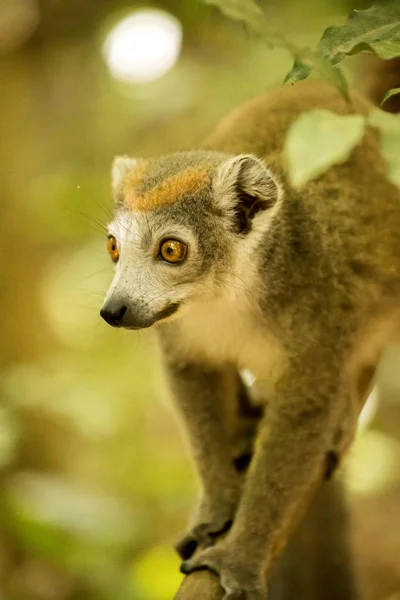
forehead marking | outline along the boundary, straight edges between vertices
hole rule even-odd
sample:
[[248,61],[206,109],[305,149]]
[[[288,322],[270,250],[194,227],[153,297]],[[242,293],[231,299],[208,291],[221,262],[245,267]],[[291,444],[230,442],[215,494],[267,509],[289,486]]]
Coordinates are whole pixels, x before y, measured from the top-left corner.
[[145,160],[141,160],[136,164],[133,169],[129,174],[124,184],[123,188],[124,194],[129,193],[129,190],[133,190],[139,186],[142,182],[145,176],[149,169],[149,162]]
[[211,169],[203,166],[201,167],[190,167],[166,179],[143,195],[139,195],[135,189],[138,182],[142,180],[146,169],[142,169],[138,178],[134,177],[130,177],[125,186],[125,203],[131,208],[136,211],[143,211],[150,210],[158,206],[173,204],[179,200],[186,194],[195,194],[201,191],[205,186],[210,176]]

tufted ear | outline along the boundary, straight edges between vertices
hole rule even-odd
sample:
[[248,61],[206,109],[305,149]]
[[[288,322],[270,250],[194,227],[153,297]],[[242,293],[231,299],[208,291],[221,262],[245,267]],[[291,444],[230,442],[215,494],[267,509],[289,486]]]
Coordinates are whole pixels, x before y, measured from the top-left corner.
[[112,166],[112,188],[114,195],[117,195],[121,185],[125,179],[128,174],[132,171],[136,164],[138,160],[125,156],[118,156],[114,158]]
[[250,154],[244,154],[227,160],[218,168],[214,180],[214,198],[218,208],[233,215],[235,229],[240,233],[245,234],[251,230],[253,220],[258,214],[271,208],[281,196],[281,189],[278,183],[264,163],[255,156]]

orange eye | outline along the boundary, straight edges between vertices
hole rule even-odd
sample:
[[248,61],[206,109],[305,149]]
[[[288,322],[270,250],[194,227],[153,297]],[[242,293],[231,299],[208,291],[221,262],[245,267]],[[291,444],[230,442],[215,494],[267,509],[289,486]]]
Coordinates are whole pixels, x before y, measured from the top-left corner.
[[186,258],[187,252],[187,245],[177,240],[171,239],[172,240],[167,240],[162,243],[160,249],[160,255],[166,262],[175,264],[180,263]]
[[107,243],[107,250],[111,258],[114,263],[118,262],[119,256],[119,251],[117,246],[117,242],[115,237],[110,235],[108,238]]

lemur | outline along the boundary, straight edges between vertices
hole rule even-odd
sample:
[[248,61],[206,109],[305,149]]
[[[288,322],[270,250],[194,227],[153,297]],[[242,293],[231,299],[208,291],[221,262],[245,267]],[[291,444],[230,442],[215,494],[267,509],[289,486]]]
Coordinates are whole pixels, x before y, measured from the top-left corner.
[[[298,191],[290,186],[282,147],[289,128],[301,113],[319,107],[341,114],[368,113],[373,105],[353,91],[350,105],[327,84],[303,82],[273,91],[251,100],[224,119],[199,149],[144,160],[118,156],[114,161],[112,173],[116,217],[109,227],[108,250],[117,269],[100,314],[112,326],[134,330],[156,326],[168,381],[188,431],[194,457],[202,482],[202,502],[189,532],[176,547],[184,560],[181,569],[184,574],[205,568],[216,574],[225,593],[224,600],[265,600],[275,565],[315,494],[348,450],[355,435],[358,416],[372,385],[380,356],[387,345],[400,337],[400,191],[387,180],[377,133],[370,127],[347,161],[336,165]],[[250,407],[238,373],[247,368],[255,375],[266,407]],[[336,592],[327,590],[314,597],[352,600],[360,596],[349,568]],[[338,532],[337,552],[345,543]],[[278,570],[285,570],[284,559]]]

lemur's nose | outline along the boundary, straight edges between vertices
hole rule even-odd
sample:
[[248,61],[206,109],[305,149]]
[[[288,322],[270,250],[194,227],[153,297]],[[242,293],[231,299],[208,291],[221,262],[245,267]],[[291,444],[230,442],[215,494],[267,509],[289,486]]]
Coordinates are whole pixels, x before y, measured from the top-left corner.
[[118,327],[121,326],[123,317],[127,311],[127,306],[120,303],[122,302],[110,302],[103,306],[100,312],[101,317],[110,325],[114,327]]

